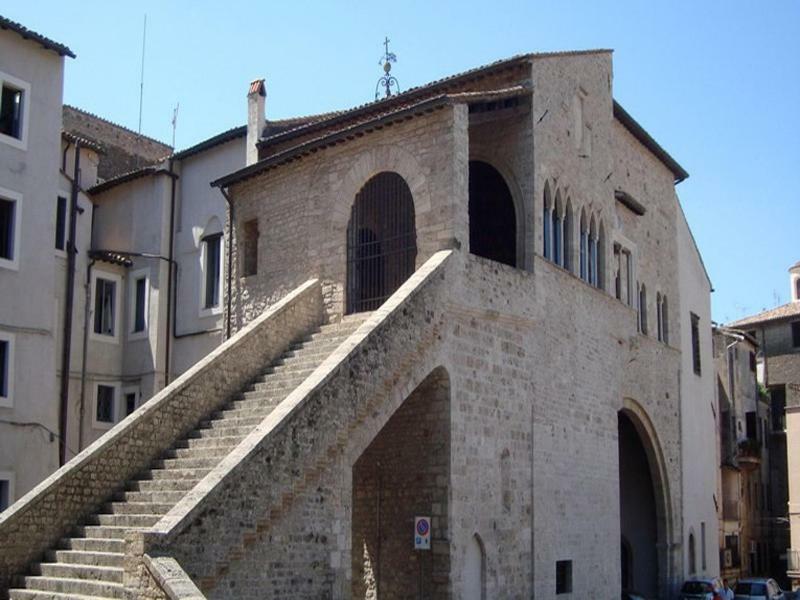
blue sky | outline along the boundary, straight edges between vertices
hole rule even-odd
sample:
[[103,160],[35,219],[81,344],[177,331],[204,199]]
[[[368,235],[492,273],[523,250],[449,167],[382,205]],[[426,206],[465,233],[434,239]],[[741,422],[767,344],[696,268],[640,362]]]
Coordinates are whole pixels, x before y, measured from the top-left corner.
[[88,0],[72,3],[41,1],[5,5],[3,15],[70,46],[79,58],[67,61],[64,101],[132,128],[137,129],[143,16],[148,19],[142,132],[170,143],[172,109],[180,102],[176,146],[180,149],[245,121],[247,83],[256,77],[267,77],[267,115],[272,119],[328,111],[372,101],[385,34],[399,59],[393,70],[403,89],[521,52],[595,48],[614,48],[614,96],[692,175],[677,188],[716,290],[712,296],[713,318],[724,323],[789,300],[787,268],[800,257],[800,1],[689,0],[658,2],[626,0],[450,2],[367,2],[149,1],[130,3]]

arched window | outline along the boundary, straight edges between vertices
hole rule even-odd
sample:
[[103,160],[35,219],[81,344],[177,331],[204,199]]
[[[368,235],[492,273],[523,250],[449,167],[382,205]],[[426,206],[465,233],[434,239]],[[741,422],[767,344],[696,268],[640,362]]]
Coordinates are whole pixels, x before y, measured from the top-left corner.
[[212,217],[207,224],[200,239],[202,281],[201,286],[201,311],[215,311],[220,310],[221,304],[222,286],[221,281],[224,250],[223,241],[223,227],[218,218]]
[[688,552],[689,570],[689,574],[692,575],[696,573],[696,554],[695,541],[694,534],[690,532],[688,540]]
[[580,270],[580,278],[588,282],[588,227],[585,210],[581,209],[580,226],[579,254]]
[[475,533],[468,544],[466,549],[465,564],[465,570],[463,576],[463,594],[461,597],[465,600],[486,600],[486,554],[483,542],[479,535]]
[[668,301],[666,296],[662,296],[662,306],[661,310],[662,328],[662,342],[669,344],[669,330],[668,307]]
[[602,219],[599,223],[598,235],[595,242],[596,270],[596,278],[595,285],[600,289],[605,289],[605,275],[606,271],[605,256],[605,231]]
[[660,293],[661,292],[657,292],[656,299],[656,307],[657,329],[657,339],[661,342],[663,339],[663,335],[662,324],[663,326],[662,317],[662,297]]
[[641,283],[639,290],[639,330],[641,333],[646,335],[648,333],[647,312],[647,305],[646,286]]
[[573,231],[574,227],[573,220],[573,211],[570,197],[566,202],[563,223],[563,259],[562,266],[571,272],[574,272],[573,243]]
[[557,189],[555,204],[552,215],[553,249],[553,262],[558,265],[563,265],[563,223],[562,216],[563,208],[560,193]]
[[416,233],[413,200],[409,187],[401,176],[392,172],[382,172],[371,178],[359,191],[353,204],[347,232],[347,314],[377,309],[414,271],[416,255]]
[[552,216],[552,204],[549,183],[545,183],[545,188],[543,202],[543,213],[542,217],[543,227],[543,256],[548,259],[552,259],[552,251],[551,230],[552,224],[551,220]]
[[511,193],[501,174],[490,164],[480,161],[469,161],[469,213],[470,253],[511,266],[517,266],[517,223],[515,207]]
[[597,285],[598,266],[597,253],[598,246],[597,243],[597,231],[594,216],[592,216],[590,220],[588,244],[588,265],[589,273],[588,282],[592,285]]

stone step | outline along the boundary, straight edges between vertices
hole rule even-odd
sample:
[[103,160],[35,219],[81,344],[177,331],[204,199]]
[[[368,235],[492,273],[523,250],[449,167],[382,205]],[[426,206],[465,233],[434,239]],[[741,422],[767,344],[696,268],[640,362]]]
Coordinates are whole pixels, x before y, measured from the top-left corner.
[[185,491],[151,491],[147,492],[137,491],[125,491],[116,493],[113,497],[114,501],[119,502],[167,504],[173,506],[179,502],[185,495]]
[[30,590],[37,590],[41,591],[104,597],[105,598],[124,598],[124,586],[120,583],[115,583],[77,579],[57,578],[38,576],[26,576],[24,579],[26,588]]
[[9,590],[10,600],[108,600],[106,596],[92,596],[80,594],[62,593],[33,590],[17,589]]
[[123,568],[125,555],[124,552],[89,551],[67,550],[49,550],[45,555],[47,562],[53,562],[101,566]]
[[[219,417],[212,420],[208,420],[201,422],[198,428],[205,429],[214,429],[225,428],[229,426],[249,426],[254,427],[260,423],[262,419],[259,417],[226,417],[222,415],[222,411],[219,411]],[[236,408],[236,403],[231,402],[226,409]],[[202,459],[206,461],[211,459]]]
[[246,425],[242,426],[230,425],[231,426],[218,428],[204,429],[196,429],[187,436],[190,439],[203,439],[219,437],[238,437],[243,438],[252,431],[253,426]]
[[282,393],[284,397],[312,374],[314,369],[306,369],[304,370],[295,372],[291,378],[275,379],[267,378],[255,381],[240,393],[235,396],[234,399],[239,399],[254,391],[258,391],[262,392],[271,391],[277,394]]
[[222,457],[193,456],[193,457],[158,459],[152,463],[152,469],[167,470],[196,469],[201,468],[213,469],[220,461]]
[[114,526],[84,525],[75,528],[75,537],[82,537],[100,539],[109,539],[124,540],[125,532],[129,529],[128,527]]
[[175,503],[136,502],[113,502],[106,504],[103,508],[103,513],[120,515],[124,514],[135,515],[163,515],[173,507]]
[[34,565],[32,570],[35,575],[40,575],[46,577],[87,580],[119,583],[123,583],[123,577],[124,569],[119,567],[112,567],[80,564],[58,563],[41,563],[43,564]]
[[193,468],[189,469],[173,468],[171,469],[150,469],[140,474],[138,479],[143,480],[160,480],[191,479],[199,481],[201,479],[211,471],[211,468]]
[[133,480],[128,482],[127,486],[129,491],[153,492],[170,491],[178,491],[187,492],[193,488],[196,484],[198,480],[184,479],[175,479],[173,480],[161,479],[159,480]]
[[272,412],[279,402],[271,399],[254,399],[250,400],[237,402],[236,407],[226,411],[226,415],[231,415],[227,418],[258,418],[259,423]]
[[161,515],[151,514],[95,514],[86,518],[86,524],[103,526],[127,528],[145,528],[151,526],[160,520]]
[[205,455],[205,450],[209,448],[226,448],[230,451],[234,447],[242,440],[238,437],[217,437],[215,438],[201,438],[199,439],[189,438],[176,442],[174,446],[176,448],[202,449],[204,451],[194,456],[200,456]]
[[220,459],[220,460],[229,454],[230,448],[222,446],[213,448],[205,448],[201,455],[193,448],[187,446],[183,447],[178,447],[177,446],[166,450],[162,455],[163,459],[186,458],[197,458],[198,456],[207,457],[214,457]]
[[76,537],[74,538],[65,538],[60,541],[58,546],[66,551],[72,551],[94,553],[125,553],[125,542],[121,539],[99,538]]

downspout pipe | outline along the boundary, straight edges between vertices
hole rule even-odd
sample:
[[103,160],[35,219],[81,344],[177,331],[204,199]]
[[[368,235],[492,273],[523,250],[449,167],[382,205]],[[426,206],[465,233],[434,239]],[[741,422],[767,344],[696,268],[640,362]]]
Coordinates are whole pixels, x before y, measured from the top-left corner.
[[221,187],[219,189],[226,201],[228,209],[228,240],[226,286],[226,334],[225,339],[230,339],[231,335],[231,322],[232,292],[231,288],[232,280],[232,259],[233,237],[233,228],[234,208],[230,197],[225,188]]
[[69,231],[67,245],[67,262],[65,292],[64,321],[62,341],[61,372],[59,408],[59,464],[64,465],[66,461],[69,382],[73,308],[74,296],[76,250],[76,229],[79,210],[78,204],[81,140],[75,140],[75,155],[71,190]]
[[166,322],[165,359],[164,371],[165,373],[165,387],[169,384],[170,380],[171,360],[170,361],[171,341],[171,321],[174,291],[173,281],[174,249],[174,231],[176,196],[176,181],[177,177],[174,172],[174,158],[170,157],[168,165],[168,169],[171,181],[170,204],[170,210],[168,244],[168,276]]
[[87,264],[85,290],[85,296],[84,317],[82,347],[82,362],[80,386],[79,407],[78,440],[78,451],[83,450],[84,425],[85,403],[85,397],[87,370],[88,340],[91,310],[91,275],[92,269],[96,261],[92,260]]

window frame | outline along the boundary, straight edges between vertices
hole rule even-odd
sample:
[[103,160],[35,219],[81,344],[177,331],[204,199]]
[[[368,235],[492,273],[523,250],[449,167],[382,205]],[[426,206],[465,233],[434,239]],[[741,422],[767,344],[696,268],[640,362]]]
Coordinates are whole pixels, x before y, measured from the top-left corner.
[[13,213],[13,221],[11,234],[12,238],[12,258],[9,259],[0,257],[0,268],[5,268],[11,270],[18,271],[19,267],[22,211],[22,204],[23,196],[22,194],[6,188],[0,187],[0,199],[12,202],[14,206]]
[[[7,351],[5,359],[6,363],[6,396],[0,396],[0,408],[13,408],[14,404],[14,380],[15,371],[14,367],[15,363],[15,334],[4,330],[0,330],[0,341],[7,342]],[[1,364],[0,368],[4,368]]]
[[6,84],[21,91],[23,98],[22,103],[21,134],[19,138],[0,132],[0,143],[3,143],[22,151],[27,151],[28,141],[28,128],[29,124],[31,85],[27,82],[0,70],[0,97],[2,94],[2,89]]
[[[150,321],[149,317],[151,284],[150,286],[150,274],[149,269],[144,268],[133,272],[128,275],[128,305],[129,309],[128,330],[128,340],[146,339],[149,335],[149,331]],[[145,280],[144,315],[144,325],[142,330],[136,330],[137,285],[140,280]]]
[[[224,233],[220,231],[206,234],[201,237],[200,242],[200,270],[201,274],[200,291],[200,302],[199,317],[215,316],[222,313],[223,297],[223,281],[225,254]],[[206,294],[208,282],[208,241],[213,238],[219,239],[219,259],[218,282],[217,305],[206,306]]]
[[[94,384],[92,411],[92,428],[97,429],[106,430],[110,429],[120,421],[119,417],[120,413],[121,386],[120,382],[99,381],[95,381]],[[112,402],[112,421],[109,422],[97,420],[97,414],[99,395],[100,386],[114,389],[114,394]]]
[[[122,290],[122,278],[119,274],[98,269],[92,270],[91,285],[91,319],[90,338],[95,341],[99,341],[110,343],[119,344],[120,340],[121,314],[120,290]],[[114,298],[114,336],[95,332],[95,314],[97,286],[97,279],[103,279],[115,283],[116,287],[116,292]]]
[[4,508],[0,506],[0,514],[7,508],[13,505],[15,501],[15,471],[0,471],[0,481],[6,481],[8,484],[8,505]]
[[126,419],[131,413],[127,413],[127,396],[131,394],[135,394],[135,401],[134,412],[142,405],[142,398],[139,386],[132,386],[128,386],[122,387],[120,395],[119,408],[119,413],[120,417],[117,422]]

